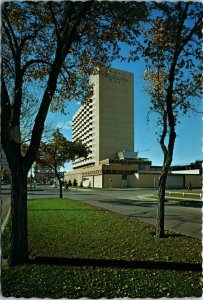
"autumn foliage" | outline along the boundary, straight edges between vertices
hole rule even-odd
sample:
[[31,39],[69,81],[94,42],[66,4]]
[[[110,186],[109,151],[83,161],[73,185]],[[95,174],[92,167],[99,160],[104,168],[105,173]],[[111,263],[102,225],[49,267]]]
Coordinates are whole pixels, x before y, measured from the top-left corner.
[[[12,180],[11,193],[11,242],[10,265],[27,262],[28,254],[27,231],[27,173],[36,159],[49,109],[64,112],[65,108],[71,99],[78,101],[87,101],[92,95],[92,86],[88,85],[89,75],[98,71],[101,66],[108,66],[113,59],[120,58],[120,41],[130,44],[134,43],[139,32],[141,22],[147,14],[145,3],[132,2],[88,1],[50,1],[46,2],[30,1],[7,1],[2,4],[2,44],[1,87],[2,94],[1,111],[1,141],[10,167]],[[33,122],[25,151],[21,152],[22,147],[22,118],[23,106],[26,102],[37,108],[34,114]],[[30,102],[29,94],[33,94]]]
[[177,134],[176,128],[181,116],[184,115],[192,110],[196,111],[198,106],[197,101],[201,99],[202,87],[202,71],[201,48],[202,37],[201,33],[202,27],[202,7],[201,3],[195,2],[179,2],[173,3],[169,2],[155,3],[151,6],[150,24],[144,33],[143,56],[146,63],[146,70],[144,76],[146,83],[146,90],[150,96],[151,100],[151,104],[150,111],[158,113],[158,123],[160,130],[158,133],[158,138],[164,157],[162,171],[159,182],[159,196],[157,216],[157,236],[162,237],[164,234],[164,207],[166,183],[167,177],[173,158],[174,147]]
[[68,140],[60,133],[58,129],[52,134],[52,141],[45,143],[42,142],[39,149],[37,157],[37,162],[45,166],[47,166],[54,171],[55,175],[58,180],[60,188],[60,198],[64,197],[63,196],[62,189],[63,181],[60,175],[60,171],[61,167],[64,167],[64,164],[77,158],[83,157],[86,158],[90,152],[87,146],[79,140],[75,140],[74,142]]

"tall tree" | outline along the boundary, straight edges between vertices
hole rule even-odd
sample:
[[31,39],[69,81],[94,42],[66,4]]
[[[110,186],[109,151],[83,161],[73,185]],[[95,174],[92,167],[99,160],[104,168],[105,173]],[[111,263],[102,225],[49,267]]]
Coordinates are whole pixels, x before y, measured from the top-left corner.
[[[63,111],[69,99],[86,100],[91,96],[92,90],[87,83],[89,74],[96,72],[98,67],[109,64],[114,58],[119,58],[120,42],[131,43],[135,40],[139,32],[140,19],[146,15],[145,3],[131,2],[86,1],[82,2],[66,1],[45,2],[23,1],[3,2],[2,9],[2,53],[1,78],[2,96],[1,107],[2,111],[1,118],[1,129],[2,145],[7,157],[12,176],[11,193],[11,248],[9,262],[13,265],[26,262],[28,258],[27,217],[27,174],[32,164],[36,159],[49,107],[54,111],[59,109]],[[21,153],[21,117],[22,107],[26,100],[26,89],[33,94],[35,100],[32,104],[38,107],[26,153]]]
[[158,193],[157,228],[157,237],[163,237],[164,233],[164,207],[166,183],[167,177],[172,161],[176,135],[176,128],[181,116],[192,110],[196,109],[196,100],[201,98],[201,75],[202,71],[201,62],[201,44],[202,40],[201,31],[202,27],[201,23],[202,19],[202,4],[198,2],[173,2],[152,3],[150,18],[151,18],[151,24],[145,32],[145,42],[143,55],[145,59],[147,67],[145,74],[145,78],[147,82],[146,89],[151,98],[151,111],[158,113],[158,125],[160,125],[159,141],[164,157],[162,170],[159,182]]
[[60,133],[58,129],[53,133],[52,138],[52,140],[48,143],[41,143],[40,148],[38,152],[37,162],[41,164],[49,167],[54,171],[59,183],[60,192],[59,194],[60,198],[63,198],[63,194],[62,190],[63,182],[60,176],[60,168],[63,167],[66,162],[82,157],[86,158],[90,152],[87,146],[84,144],[79,140],[77,140],[73,142],[69,141]]

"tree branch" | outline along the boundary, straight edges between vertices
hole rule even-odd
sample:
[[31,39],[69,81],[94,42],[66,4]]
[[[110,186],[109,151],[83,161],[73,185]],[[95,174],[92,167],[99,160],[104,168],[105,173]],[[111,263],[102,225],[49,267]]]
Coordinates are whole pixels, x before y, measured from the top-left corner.
[[2,15],[4,16],[7,23],[13,39],[16,49],[20,48],[19,47],[16,36],[15,35],[14,31],[12,27],[7,14],[5,9],[2,10]]
[[27,41],[30,40],[34,39],[34,37],[35,39],[40,29],[40,27],[35,29],[33,34],[29,34],[25,36],[21,39],[20,48],[22,49]]
[[4,57],[2,57],[2,65],[5,65],[5,68],[9,68],[8,69],[10,73],[10,75],[11,73],[14,79],[15,77],[15,69],[12,64],[11,62],[12,61]]
[[180,54],[185,46],[191,39],[193,35],[196,31],[198,28],[198,26],[201,30],[202,18],[202,16],[200,16],[194,26],[191,30],[190,32],[183,41],[182,44],[179,49],[179,54]]
[[4,27],[5,33],[7,35],[9,42],[10,46],[14,61],[16,64],[16,52],[14,47],[13,44],[12,38],[10,34],[9,30],[5,24],[4,23],[3,21],[2,24],[3,29]]
[[62,45],[64,45],[63,50],[62,52],[65,57],[67,55],[70,48],[70,41],[73,42],[75,37],[78,35],[77,29],[79,24],[86,14],[88,10],[92,5],[95,2],[92,0],[91,1],[83,2],[83,7],[79,13],[78,14],[76,18],[75,18],[76,20],[69,34],[69,40],[66,39],[66,37],[70,28],[69,20],[67,19],[63,36],[62,41]]
[[55,15],[52,7],[52,2],[49,1],[48,4],[51,14],[52,19],[55,29],[57,39],[57,43],[59,47],[61,44],[60,31],[59,33],[56,17],[55,19]]
[[58,74],[59,74],[63,63],[64,58],[61,56],[59,52],[58,52],[52,65],[49,76],[46,89],[45,90],[42,101],[35,119],[35,122],[33,128],[30,144],[26,154],[25,159],[29,168],[32,163],[34,157],[35,158],[36,157],[42,134],[44,127],[44,122],[45,122],[49,107],[55,91],[56,90]]
[[191,90],[189,95],[182,96],[182,99],[175,104],[172,108],[173,109],[177,108],[177,106],[178,106],[183,103],[184,103],[185,100],[194,93],[197,89],[201,88],[202,84],[201,86],[201,82],[200,84],[194,87],[192,91]]
[[2,73],[1,84],[1,90],[2,94],[1,107],[2,111],[1,112],[1,128],[3,128],[3,130],[1,130],[1,140],[4,150],[7,146],[8,149],[10,145],[9,140],[10,142],[10,132],[9,123],[11,116],[11,107],[9,99],[9,97],[5,82]]
[[46,65],[52,66],[52,63],[49,63],[48,61],[41,59],[33,59],[29,61],[25,63],[25,64],[22,68],[22,72],[23,76],[25,72],[26,72],[27,68],[31,66],[32,64],[39,63],[48,64]]
[[48,111],[52,98],[56,89],[57,83],[57,79],[62,67],[63,63],[68,52],[74,40],[74,38],[77,34],[77,29],[82,19],[85,15],[90,6],[92,5],[93,1],[83,3],[83,9],[79,13],[76,19],[75,16],[76,21],[70,33],[69,28],[70,25],[68,21],[68,15],[66,15],[66,24],[61,43],[61,47],[57,46],[55,57],[50,73],[47,84],[41,104],[38,113],[37,113],[32,133],[31,140],[30,144],[25,157],[25,160],[27,164],[27,168],[29,168],[34,158],[36,157],[38,148],[40,144],[41,136],[44,128],[44,124]]

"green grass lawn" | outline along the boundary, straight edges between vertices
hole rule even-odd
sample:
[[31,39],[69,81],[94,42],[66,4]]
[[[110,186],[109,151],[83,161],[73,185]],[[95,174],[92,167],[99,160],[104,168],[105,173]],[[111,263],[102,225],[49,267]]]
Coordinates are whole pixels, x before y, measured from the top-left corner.
[[[31,259],[30,263],[10,268],[6,266],[2,267],[2,292],[4,297],[71,298],[79,298],[83,297],[92,298],[114,298],[127,297],[131,298],[164,297],[198,297],[202,296],[201,273],[201,242],[195,239],[167,232],[166,238],[160,239],[156,238],[154,227],[143,222],[113,213],[82,203],[66,199],[39,199],[28,201],[29,235],[29,248]],[[3,254],[5,258],[8,239],[8,227],[3,234]]]

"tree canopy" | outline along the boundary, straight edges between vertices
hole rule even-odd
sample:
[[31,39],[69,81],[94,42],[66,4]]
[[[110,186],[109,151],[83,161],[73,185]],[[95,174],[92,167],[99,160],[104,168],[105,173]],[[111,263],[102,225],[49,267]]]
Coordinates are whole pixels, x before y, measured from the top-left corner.
[[15,141],[20,142],[21,134],[22,107],[28,102],[33,106],[37,107],[31,135],[31,141],[27,156],[37,152],[47,113],[49,106],[54,111],[59,110],[63,111],[69,100],[86,101],[92,94],[92,88],[88,83],[90,74],[97,71],[100,66],[108,65],[114,58],[120,58],[120,41],[130,44],[134,43],[139,32],[140,22],[146,14],[145,4],[134,2],[129,3],[121,2],[100,2],[96,1],[78,2],[67,1],[57,2],[5,2],[2,6],[2,91],[3,95],[2,108],[3,112],[2,127],[5,128],[2,141],[4,148],[7,147],[7,155],[9,155],[9,143],[13,143],[11,135],[15,134]]
[[194,99],[201,98],[201,77],[202,71],[201,48],[202,36],[201,32],[202,6],[199,2],[179,2],[173,3],[169,2],[155,3],[152,9],[150,16],[155,16],[151,18],[151,24],[144,34],[144,38],[145,45],[143,54],[146,64],[145,79],[147,83],[146,90],[150,94],[152,106],[151,110],[158,112],[161,116],[161,125],[163,122],[162,118],[168,107],[167,101],[170,92],[172,102],[171,107],[173,111],[175,124],[176,126],[179,114],[185,114],[191,109],[196,109],[196,103]]
[[80,141],[81,140],[76,140],[72,142],[67,140],[59,131],[58,129],[54,132],[53,132],[51,141],[47,143],[42,142],[39,149],[37,158],[37,162],[41,164],[49,167],[54,171],[57,178],[59,182],[60,188],[60,196],[62,199],[62,183],[63,183],[60,176],[60,170],[62,166],[63,168],[65,163],[76,159],[82,157],[86,158],[90,152],[90,151],[87,146]]
[[[121,58],[119,52],[120,48],[119,43],[123,42],[131,44],[135,43],[141,24],[147,13],[145,2],[76,1],[50,1],[46,2],[28,1],[7,1],[2,4],[2,51],[1,78],[2,96],[1,107],[2,111],[1,118],[1,140],[11,171],[12,182],[11,189],[11,241],[10,264],[13,265],[27,261],[28,255],[27,224],[27,174],[32,164],[36,159],[49,109],[63,111],[69,100],[74,99],[78,101],[88,101],[92,94],[92,88],[88,83],[89,75],[98,72],[98,68],[109,64],[114,58]],[[34,114],[33,125],[28,144],[23,148],[21,139],[23,108],[26,102],[38,108]]]
[[146,64],[145,79],[147,83],[146,89],[151,98],[151,111],[158,113],[158,125],[160,125],[159,142],[164,156],[162,172],[160,178],[158,196],[159,194],[157,221],[157,235],[161,238],[164,234],[164,206],[166,182],[172,160],[176,136],[176,126],[180,119],[181,115],[196,109],[196,100],[201,98],[202,67],[201,50],[202,37],[201,33],[202,27],[202,4],[199,2],[171,2],[153,3],[151,7],[150,22],[144,33],[145,38],[143,48],[143,54]]
[[55,170],[59,171],[60,168],[63,167],[66,162],[74,160],[77,158],[82,157],[87,157],[90,152],[90,151],[86,145],[84,144],[79,140],[71,141],[67,140],[60,132],[58,128],[55,132],[53,132],[51,141],[46,143],[42,142],[41,144],[38,152],[37,161],[43,164],[48,166],[55,171]]

